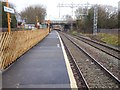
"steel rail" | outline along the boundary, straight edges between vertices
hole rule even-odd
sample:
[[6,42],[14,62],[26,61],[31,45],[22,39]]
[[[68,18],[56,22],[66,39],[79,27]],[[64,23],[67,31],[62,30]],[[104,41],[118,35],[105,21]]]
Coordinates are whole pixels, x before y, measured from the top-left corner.
[[[75,59],[70,50],[66,45],[64,42],[65,41],[61,38],[64,45],[70,56],[72,60],[72,62],[75,66],[77,70],[77,75],[78,73],[79,77],[82,77],[82,79],[86,88],[83,89],[87,90],[90,90],[89,85],[88,86],[87,82],[84,77]],[[61,37],[61,36],[60,35],[60,37]]]
[[108,70],[101,64],[95,59],[86,51],[77,44],[77,43],[70,39],[71,38],[63,34],[66,38],[72,42],[77,48],[78,46],[78,50],[79,49],[86,55],[94,62],[95,62],[95,64],[99,66],[104,72],[112,78],[112,80],[114,80],[118,85],[120,88],[120,80],[115,76]]
[[[98,43],[99,42],[93,41],[93,40],[89,40],[89,39],[80,36],[75,36],[76,39],[83,41],[84,43],[86,43],[117,59],[120,60],[120,58],[119,55],[113,55],[113,54],[111,54],[111,53],[92,44],[91,44],[89,42],[91,42],[106,48],[112,50],[119,54],[120,53],[120,50],[117,49],[115,48],[113,48],[107,45],[105,45],[101,43]],[[83,40],[83,39],[85,39]],[[82,40],[81,39],[82,39]],[[88,42],[87,42],[88,41]]]

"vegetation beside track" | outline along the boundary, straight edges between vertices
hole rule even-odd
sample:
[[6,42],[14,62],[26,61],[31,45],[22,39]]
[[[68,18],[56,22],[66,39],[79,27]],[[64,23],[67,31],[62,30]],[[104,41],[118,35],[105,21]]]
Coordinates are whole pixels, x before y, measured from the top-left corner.
[[118,40],[118,35],[116,34],[110,34],[100,33],[96,35],[88,34],[83,34],[76,31],[70,31],[69,33],[73,35],[77,35],[81,34],[90,38],[93,40],[99,41],[107,44],[115,46],[119,46],[120,44]]
[[119,45],[118,40],[118,35],[116,34],[110,34],[100,33],[96,35],[89,34],[85,36],[87,36],[95,40],[103,42],[107,44],[113,45],[114,46],[118,46]]

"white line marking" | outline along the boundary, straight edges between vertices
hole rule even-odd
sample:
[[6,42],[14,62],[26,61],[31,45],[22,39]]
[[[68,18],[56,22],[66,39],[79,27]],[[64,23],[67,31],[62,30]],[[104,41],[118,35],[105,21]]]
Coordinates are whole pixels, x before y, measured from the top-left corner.
[[57,47],[60,47],[60,44],[57,44]]
[[78,90],[78,89],[74,76],[69,62],[65,49],[62,41],[58,33],[59,32],[57,32],[60,42],[62,49],[65,60],[66,65],[68,73],[69,76],[71,89]]

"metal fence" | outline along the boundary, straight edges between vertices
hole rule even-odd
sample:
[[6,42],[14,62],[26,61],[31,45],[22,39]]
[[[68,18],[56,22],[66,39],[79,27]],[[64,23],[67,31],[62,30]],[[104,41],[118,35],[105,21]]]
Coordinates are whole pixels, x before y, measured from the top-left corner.
[[118,34],[119,30],[120,29],[98,29],[98,33],[102,33],[111,34]]

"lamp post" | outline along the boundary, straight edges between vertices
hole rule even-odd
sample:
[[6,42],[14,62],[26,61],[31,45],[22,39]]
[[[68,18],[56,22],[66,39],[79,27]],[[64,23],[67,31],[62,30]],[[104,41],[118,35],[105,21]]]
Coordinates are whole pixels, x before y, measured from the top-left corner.
[[38,30],[38,16],[36,16],[36,26]]
[[[10,18],[10,14],[11,13],[7,12],[7,16],[8,24],[8,32],[11,32],[11,26],[10,22],[11,22]],[[8,0],[6,0],[6,7],[10,7],[9,6]]]
[[49,32],[50,34],[50,25],[51,21],[49,20],[47,21],[48,25]]

